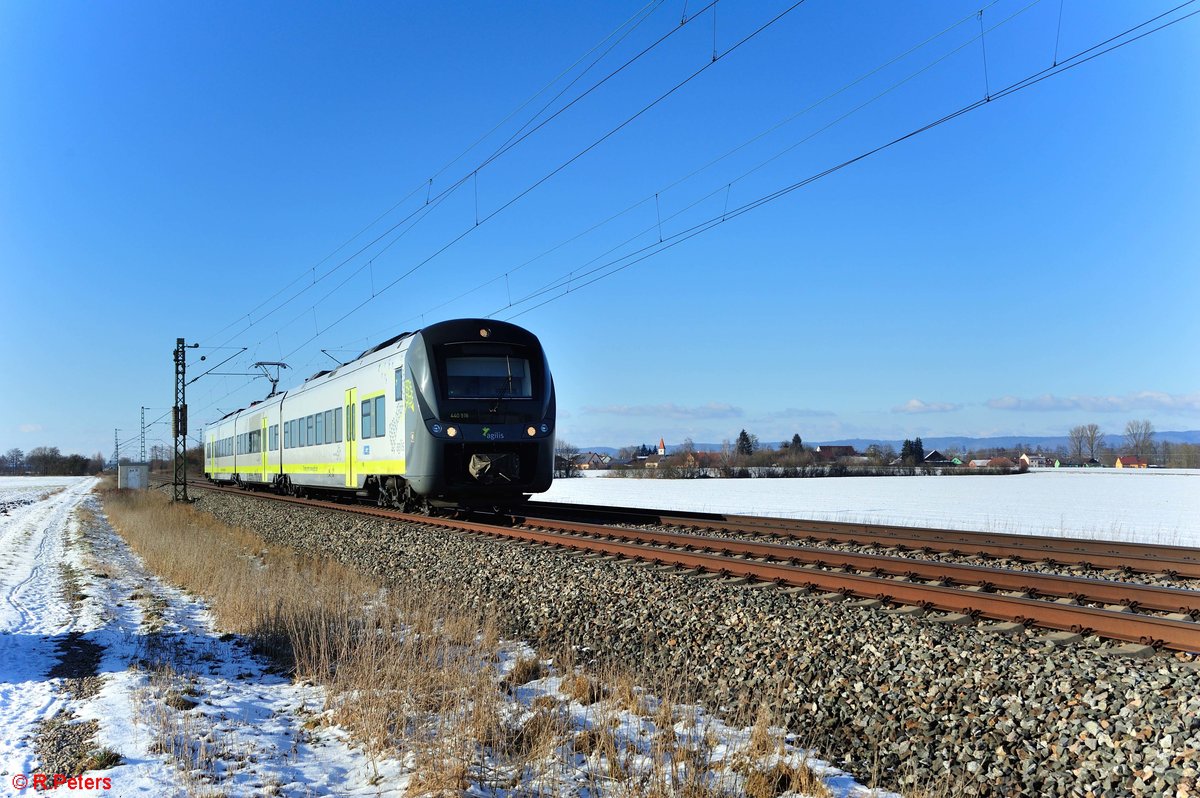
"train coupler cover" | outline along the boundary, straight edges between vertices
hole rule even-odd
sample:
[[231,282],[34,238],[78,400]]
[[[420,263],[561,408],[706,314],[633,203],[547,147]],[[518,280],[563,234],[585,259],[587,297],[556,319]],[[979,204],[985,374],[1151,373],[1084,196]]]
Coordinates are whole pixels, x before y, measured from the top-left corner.
[[493,484],[497,482],[514,482],[519,476],[519,457],[513,453],[496,453],[494,454],[473,454],[468,465],[468,470],[473,478],[484,484]]

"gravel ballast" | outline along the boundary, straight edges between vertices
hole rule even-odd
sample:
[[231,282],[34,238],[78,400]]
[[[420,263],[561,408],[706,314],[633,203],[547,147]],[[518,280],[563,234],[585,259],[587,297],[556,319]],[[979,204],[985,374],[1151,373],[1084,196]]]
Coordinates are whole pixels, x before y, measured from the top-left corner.
[[623,563],[489,540],[414,524],[402,524],[201,490],[196,505],[227,523],[251,528],[271,542],[333,558],[385,580],[495,608],[504,633],[554,647],[574,644],[647,675],[665,674],[694,686],[697,700],[734,710],[769,700],[783,714],[800,741],[864,777],[875,773],[881,786],[897,789],[946,783],[965,794],[993,796],[1056,796],[1197,795],[1200,764],[1200,673],[1193,662],[1163,654],[1143,659],[1112,656],[1100,645],[1053,646],[1036,630],[1000,636],[969,625],[943,624],[840,603],[795,596],[773,588],[753,589]]

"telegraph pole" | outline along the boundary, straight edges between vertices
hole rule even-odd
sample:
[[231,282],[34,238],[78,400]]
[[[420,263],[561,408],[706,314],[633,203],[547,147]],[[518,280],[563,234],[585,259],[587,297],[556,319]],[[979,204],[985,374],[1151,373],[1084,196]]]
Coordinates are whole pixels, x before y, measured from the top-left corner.
[[141,425],[140,448],[140,463],[147,463],[146,456],[146,441],[145,432],[146,428],[145,417],[145,407],[141,406]]
[[114,428],[114,457],[113,459],[114,467],[119,469],[119,428]]
[[186,348],[198,348],[199,344],[185,345],[185,338],[177,338],[177,344],[174,351],[175,373],[175,400],[172,413],[172,431],[174,438],[174,466],[173,501],[191,502],[187,493],[186,482],[187,408],[185,395],[186,381]]

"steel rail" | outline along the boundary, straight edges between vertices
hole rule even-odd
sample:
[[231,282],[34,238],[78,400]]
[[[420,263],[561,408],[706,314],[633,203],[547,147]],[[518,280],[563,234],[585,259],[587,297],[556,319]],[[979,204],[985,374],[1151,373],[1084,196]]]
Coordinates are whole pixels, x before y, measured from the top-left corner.
[[829,572],[782,564],[728,558],[718,555],[672,549],[660,549],[638,544],[573,537],[554,532],[493,527],[488,529],[473,529],[493,536],[577,549],[688,569],[696,568],[724,575],[745,577],[788,586],[803,587],[891,601],[978,617],[1028,624],[1185,651],[1200,652],[1200,623],[1076,605],[1066,605],[1027,598],[966,591],[957,588],[898,581],[886,578]]
[[1200,549],[1196,548],[1050,536],[975,532],[922,527],[699,513],[632,508],[609,508],[546,502],[529,502],[524,509],[525,514],[544,513],[550,516],[598,514],[602,517],[618,518],[626,522],[703,529],[715,532],[760,534],[801,539],[824,539],[855,545],[874,544],[920,550],[933,550],[957,555],[968,554],[1033,561],[1040,560],[1089,566],[1099,569],[1161,573],[1188,578],[1200,578]]
[[896,602],[936,610],[1104,637],[1181,651],[1200,652],[1200,623],[1164,617],[1059,603],[872,576],[824,571],[812,568],[677,549],[666,549],[644,544],[587,537],[546,530],[512,528],[464,520],[414,515],[386,509],[214,487],[216,491],[247,493],[260,498],[443,528],[561,549],[569,549],[687,569],[691,569],[790,586]]
[[628,529],[591,524],[554,522],[541,519],[524,519],[524,525],[529,527],[606,537],[685,549],[704,550],[730,556],[760,557],[795,565],[852,569],[994,589],[1029,593],[1031,598],[1048,595],[1111,605],[1122,605],[1132,610],[1144,609],[1187,614],[1200,619],[1200,591],[1134,583],[916,559],[723,538]]

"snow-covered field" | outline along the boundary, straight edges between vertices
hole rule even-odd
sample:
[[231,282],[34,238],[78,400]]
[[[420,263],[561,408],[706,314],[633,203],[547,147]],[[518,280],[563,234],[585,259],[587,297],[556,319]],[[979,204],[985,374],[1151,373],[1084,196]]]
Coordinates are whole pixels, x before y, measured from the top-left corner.
[[1053,469],[1008,476],[984,475],[770,479],[716,479],[684,480],[605,478],[604,472],[591,472],[588,479],[556,480],[549,492],[537,498],[552,501],[857,522],[884,523],[1018,534],[1049,534],[1200,547],[1200,470]]
[[[119,764],[89,769],[89,787],[69,786],[70,794],[163,798],[180,795],[403,796],[412,780],[412,753],[403,760],[370,758],[329,717],[323,688],[274,675],[237,636],[220,634],[203,602],[155,578],[104,520],[92,479],[0,479],[0,740],[0,789],[33,796],[38,774],[53,777],[36,745],[48,721],[96,724],[90,747],[119,754]],[[504,700],[503,713],[523,717],[542,699],[565,707],[574,726],[588,730],[603,721],[634,768],[650,768],[655,760],[653,722],[643,714],[574,702],[554,675],[526,683]],[[538,795],[591,798],[623,793],[620,783],[605,790],[607,765],[566,749],[566,761],[548,778],[544,773],[497,790],[494,782],[471,784],[470,795]],[[700,749],[711,746],[712,762],[729,762],[751,746],[751,729],[730,727],[696,707],[683,712],[671,735]],[[768,763],[807,764],[836,798],[897,797],[864,788],[848,774],[790,745]],[[61,673],[64,641],[82,641],[98,654],[91,691],[82,691]],[[533,650],[516,640],[498,654],[498,680]],[[722,768],[721,787],[737,791],[743,777]],[[82,536],[81,512],[98,518]]]

